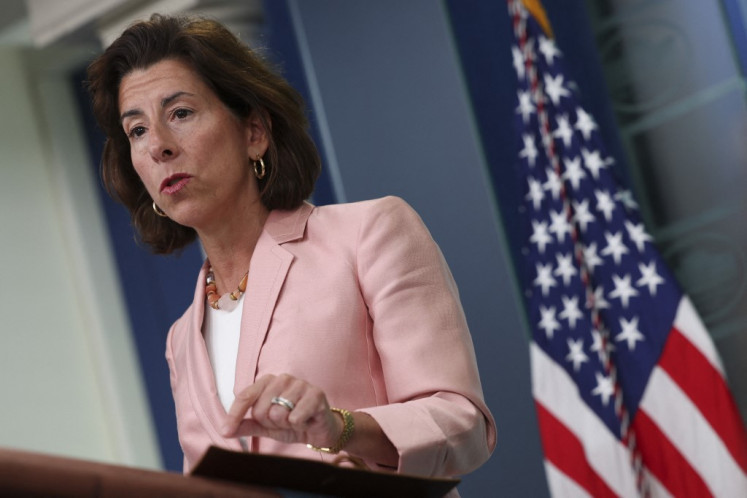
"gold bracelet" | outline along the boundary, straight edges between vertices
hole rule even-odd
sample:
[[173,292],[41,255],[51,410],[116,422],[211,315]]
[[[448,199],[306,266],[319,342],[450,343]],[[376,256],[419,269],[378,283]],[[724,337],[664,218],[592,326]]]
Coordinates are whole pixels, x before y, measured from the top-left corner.
[[354,420],[352,415],[348,410],[331,407],[331,411],[341,414],[344,424],[343,431],[335,444],[331,447],[317,447],[307,443],[307,448],[317,451],[332,454],[336,454],[340,452],[350,439],[354,431]]

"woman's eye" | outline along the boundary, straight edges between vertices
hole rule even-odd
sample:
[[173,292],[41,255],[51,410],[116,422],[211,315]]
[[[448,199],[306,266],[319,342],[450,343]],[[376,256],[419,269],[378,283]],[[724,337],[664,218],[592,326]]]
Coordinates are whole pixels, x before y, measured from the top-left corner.
[[130,138],[134,138],[142,136],[145,132],[145,128],[142,126],[137,126],[133,128],[132,128],[129,133],[128,135]]
[[178,119],[184,119],[190,115],[193,112],[187,109],[179,108],[174,111],[173,115]]

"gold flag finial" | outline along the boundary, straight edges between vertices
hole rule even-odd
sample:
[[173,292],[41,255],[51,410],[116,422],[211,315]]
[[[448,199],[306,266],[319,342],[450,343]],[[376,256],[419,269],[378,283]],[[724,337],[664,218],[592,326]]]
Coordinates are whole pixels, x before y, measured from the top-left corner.
[[551,38],[554,37],[551,26],[540,0],[521,0],[525,7],[540,25],[547,36]]

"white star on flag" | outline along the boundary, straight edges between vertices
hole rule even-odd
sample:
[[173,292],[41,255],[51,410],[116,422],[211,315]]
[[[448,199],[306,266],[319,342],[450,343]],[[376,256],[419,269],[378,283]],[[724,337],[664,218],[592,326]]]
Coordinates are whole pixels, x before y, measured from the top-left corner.
[[572,297],[562,296],[563,308],[558,317],[562,319],[568,320],[570,329],[575,329],[578,320],[583,318],[583,313],[580,311],[578,303],[578,297]]
[[556,280],[552,276],[552,264],[544,265],[538,263],[536,267],[537,276],[533,283],[537,286],[541,287],[542,293],[543,295],[547,295],[551,287],[555,287],[557,284]]
[[639,318],[637,316],[630,320],[626,320],[625,318],[620,318],[619,322],[622,329],[622,332],[615,336],[615,340],[618,342],[626,341],[629,350],[631,351],[635,350],[636,341],[643,341],[644,337],[638,329]]
[[631,286],[631,278],[629,274],[622,277],[613,274],[612,278],[614,282],[614,290],[609,295],[610,298],[620,298],[623,308],[628,308],[630,298],[638,296],[640,294]]
[[566,170],[562,177],[565,180],[569,181],[575,190],[578,190],[581,181],[586,175],[581,167],[581,157],[575,157],[573,158],[566,158],[563,160]]
[[625,224],[630,239],[634,241],[639,252],[644,252],[646,242],[652,241],[652,238],[645,230],[643,223],[635,224],[627,220],[626,219]]
[[518,75],[520,75],[520,78],[523,78],[525,74],[525,66],[524,59],[523,55],[518,47],[514,46],[512,48],[512,60],[514,68]]
[[531,95],[529,91],[519,91],[518,94],[519,105],[517,107],[516,112],[521,115],[524,122],[527,123],[531,116],[535,111],[535,107],[531,99]]
[[535,210],[538,210],[545,195],[541,183],[534,178],[529,177],[528,180],[529,186],[529,190],[527,194],[527,200],[531,200]]
[[539,36],[539,51],[544,55],[545,59],[548,64],[552,64],[557,56],[561,55],[561,53],[552,39],[544,36]]
[[623,236],[622,232],[612,233],[608,232],[604,235],[608,245],[601,251],[601,255],[607,256],[611,255],[616,264],[620,264],[622,256],[630,252],[623,242],[622,238]]
[[589,140],[593,131],[597,129],[597,125],[591,115],[586,112],[580,106],[576,110],[577,116],[577,120],[575,126],[582,134],[585,140]]
[[592,298],[594,303],[589,303],[588,307],[592,307],[598,310],[610,308],[610,304],[606,300],[604,296],[604,287],[601,285],[594,289]]
[[638,266],[642,276],[636,283],[639,287],[647,286],[650,294],[655,297],[656,293],[657,285],[663,285],[665,281],[656,271],[656,265],[655,261],[651,261],[647,266],[640,262]]
[[587,246],[583,248],[583,253],[586,266],[590,273],[594,274],[594,268],[603,264],[603,260],[598,256],[597,251],[597,242],[593,242]]
[[[606,167],[607,163],[602,159],[600,154],[598,150],[590,151],[585,148],[582,148],[581,151],[584,163],[587,169],[589,169],[594,179],[597,180],[599,179],[600,170]],[[613,162],[612,160],[609,161]]]
[[550,191],[554,200],[559,199],[560,193],[562,189],[562,182],[558,174],[551,168],[547,168],[546,171],[547,179],[543,186],[546,191]]
[[530,236],[530,241],[534,243],[538,246],[540,252],[543,253],[546,247],[552,240],[552,236],[548,232],[548,226],[547,222],[539,222],[533,221],[533,233],[531,237]]
[[595,190],[595,196],[597,200],[597,210],[603,213],[606,220],[609,221],[611,220],[616,206],[612,198],[608,192],[600,190]]
[[561,277],[565,286],[568,286],[572,277],[578,274],[573,262],[573,258],[571,254],[564,255],[560,253],[556,255],[557,265],[554,275]]
[[549,231],[555,235],[560,242],[564,241],[566,235],[570,235],[572,228],[565,213],[561,211],[551,211],[550,214],[551,221]]
[[589,211],[589,203],[588,199],[584,199],[583,201],[579,202],[574,202],[573,205],[575,214],[574,219],[581,229],[582,233],[587,230],[588,224],[594,222],[597,218]]
[[524,147],[519,154],[519,156],[526,159],[532,167],[534,166],[536,159],[538,155],[538,151],[535,144],[533,136],[525,134],[523,137]]
[[569,119],[567,115],[559,115],[556,119],[557,126],[553,133],[553,137],[561,139],[565,147],[570,147],[572,140],[573,135],[573,131],[570,125]]
[[566,360],[572,362],[573,364],[574,371],[578,371],[583,363],[590,361],[583,349],[583,339],[574,340],[568,337],[567,342],[569,350]]
[[614,394],[614,386],[611,378],[602,374],[601,372],[596,372],[595,376],[596,378],[597,386],[592,390],[592,394],[600,396],[601,399],[604,406],[608,405],[610,397]]
[[561,327],[560,323],[556,320],[555,315],[555,311],[556,311],[554,307],[546,308],[542,306],[540,307],[541,319],[538,325],[539,328],[544,330],[546,335],[548,339],[552,339],[555,331],[560,329]]
[[561,74],[554,77],[545,74],[544,84],[545,82],[545,92],[552,101],[554,105],[557,105],[562,97],[567,97],[571,95],[568,89],[563,86],[564,78]]

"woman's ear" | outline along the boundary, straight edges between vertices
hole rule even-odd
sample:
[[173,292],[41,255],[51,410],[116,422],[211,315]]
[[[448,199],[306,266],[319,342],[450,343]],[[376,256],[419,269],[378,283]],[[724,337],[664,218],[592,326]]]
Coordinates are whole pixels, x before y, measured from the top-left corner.
[[249,157],[253,158],[264,155],[269,146],[271,134],[271,121],[269,116],[265,111],[255,110],[246,118],[247,140],[249,151]]

